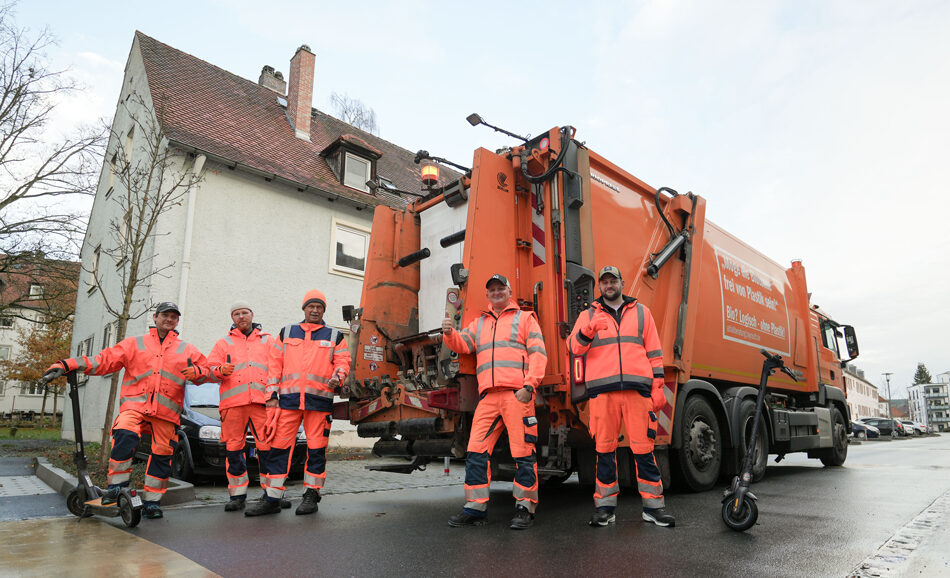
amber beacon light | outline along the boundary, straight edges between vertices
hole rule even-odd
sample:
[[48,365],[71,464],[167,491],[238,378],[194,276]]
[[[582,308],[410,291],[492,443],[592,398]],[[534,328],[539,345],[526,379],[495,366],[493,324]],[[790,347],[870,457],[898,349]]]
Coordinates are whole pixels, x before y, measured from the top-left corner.
[[438,183],[439,177],[439,170],[437,166],[429,164],[422,167],[421,172],[422,183],[428,187],[433,187]]

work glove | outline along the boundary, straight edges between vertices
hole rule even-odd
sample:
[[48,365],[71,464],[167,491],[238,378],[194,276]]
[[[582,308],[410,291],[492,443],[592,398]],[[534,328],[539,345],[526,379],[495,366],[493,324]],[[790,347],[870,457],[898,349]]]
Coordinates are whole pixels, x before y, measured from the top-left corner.
[[194,382],[196,378],[202,375],[200,370],[201,369],[193,365],[191,358],[188,358],[187,363],[187,367],[181,371],[182,376],[187,380]]
[[651,394],[651,399],[653,403],[653,411],[659,413],[661,409],[667,405],[667,402],[664,390],[665,386],[661,385],[660,387],[653,387]]
[[332,387],[336,388],[340,385],[341,381],[344,377],[344,371],[338,367],[334,371],[328,383]]
[[609,329],[609,321],[602,315],[595,315],[588,325],[587,334],[591,339],[601,331]]
[[219,371],[222,376],[228,376],[233,374],[235,366],[231,362],[230,353],[226,357],[226,362],[219,367]]
[[53,364],[47,369],[42,378],[45,383],[62,376],[66,374],[66,367],[64,363],[60,361]]
[[268,421],[265,424],[263,432],[264,436],[264,440],[267,444],[271,444],[276,436],[277,432],[277,424],[279,417],[279,411],[275,407],[273,413],[269,413]]

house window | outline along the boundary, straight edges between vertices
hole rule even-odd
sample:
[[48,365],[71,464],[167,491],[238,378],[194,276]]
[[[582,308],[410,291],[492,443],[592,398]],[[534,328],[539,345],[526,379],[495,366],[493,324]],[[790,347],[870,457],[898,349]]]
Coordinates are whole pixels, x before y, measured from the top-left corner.
[[108,198],[114,190],[114,185],[116,170],[117,160],[117,153],[112,155],[112,156],[109,162],[109,167],[107,177],[105,198]]
[[123,154],[126,167],[131,164],[131,160],[133,143],[134,133],[135,127],[133,126],[129,131],[126,136],[125,140]]
[[98,271],[101,253],[101,245],[95,248],[94,251],[87,281],[88,286],[89,284],[88,292],[91,293],[96,289],[96,278],[98,275]]
[[[78,344],[76,356],[80,358],[84,356],[92,356],[91,352],[93,347],[93,337],[92,335]],[[88,376],[82,372],[77,372],[78,383],[84,383],[88,380]]]
[[113,329],[114,331],[113,323],[108,323],[104,326],[102,344],[103,349],[110,347],[114,344],[114,336]]
[[0,319],[0,328],[13,328],[14,324],[14,319],[10,316],[2,316]]
[[371,162],[348,152],[345,155],[344,179],[343,184],[352,188],[366,192],[370,191],[365,183],[371,178]]
[[43,296],[43,288],[41,284],[31,283],[29,290],[29,294],[31,297],[36,296]]
[[362,277],[365,271],[365,261],[368,250],[370,230],[361,226],[343,222],[332,218],[331,239],[330,272],[351,276]]

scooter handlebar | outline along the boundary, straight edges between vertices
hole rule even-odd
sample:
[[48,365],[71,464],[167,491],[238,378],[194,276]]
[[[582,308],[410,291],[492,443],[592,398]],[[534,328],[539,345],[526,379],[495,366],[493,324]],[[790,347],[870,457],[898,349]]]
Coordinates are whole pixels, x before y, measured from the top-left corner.
[[38,380],[40,385],[44,385],[55,379],[65,375],[66,371],[61,368],[58,368],[49,370]]

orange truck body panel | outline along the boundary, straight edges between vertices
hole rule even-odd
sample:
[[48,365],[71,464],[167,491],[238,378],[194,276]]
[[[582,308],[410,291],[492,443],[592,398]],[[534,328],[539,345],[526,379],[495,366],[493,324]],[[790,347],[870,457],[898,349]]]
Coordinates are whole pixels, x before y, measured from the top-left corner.
[[[440,327],[443,309],[464,327],[486,307],[485,280],[497,272],[509,277],[514,298],[523,309],[536,311],[545,339],[549,362],[537,402],[554,437],[570,430],[574,440],[586,430],[586,402],[572,395],[571,364],[565,339],[577,314],[597,296],[593,273],[608,264],[621,268],[626,292],[651,308],[658,327],[664,354],[668,406],[663,409],[657,443],[661,448],[673,444],[678,392],[702,381],[720,393],[726,415],[729,398],[759,384],[762,348],[781,355],[800,379],[798,383],[781,374],[772,377],[768,386],[805,404],[830,385],[844,390],[837,351],[820,339],[825,320],[810,305],[804,269],[797,261],[786,269],[706,219],[704,198],[694,195],[657,195],[657,190],[554,128],[526,145],[497,154],[484,148],[475,151],[471,172],[452,190],[418,202],[401,212],[382,207],[376,209],[356,330],[354,365],[349,383],[348,417],[368,434],[389,437],[401,422],[415,427],[428,418],[427,429],[401,435],[403,439],[453,439],[452,454],[464,453],[466,413],[473,410],[474,356],[457,356],[441,346]],[[674,228],[689,239],[653,276],[647,272],[654,259],[674,237],[659,213],[658,205]],[[426,227],[444,225],[453,218],[465,231],[463,243],[443,249]],[[568,170],[558,170],[541,183],[532,183],[524,174],[539,175],[557,164],[569,145]],[[433,261],[451,257],[462,279],[459,287],[445,280],[447,267]],[[400,266],[400,258],[429,248],[433,263],[424,260]],[[774,447],[784,443],[783,432],[775,431]],[[734,446],[738,443],[727,430],[722,437]],[[723,428],[735,430],[725,416]]]

